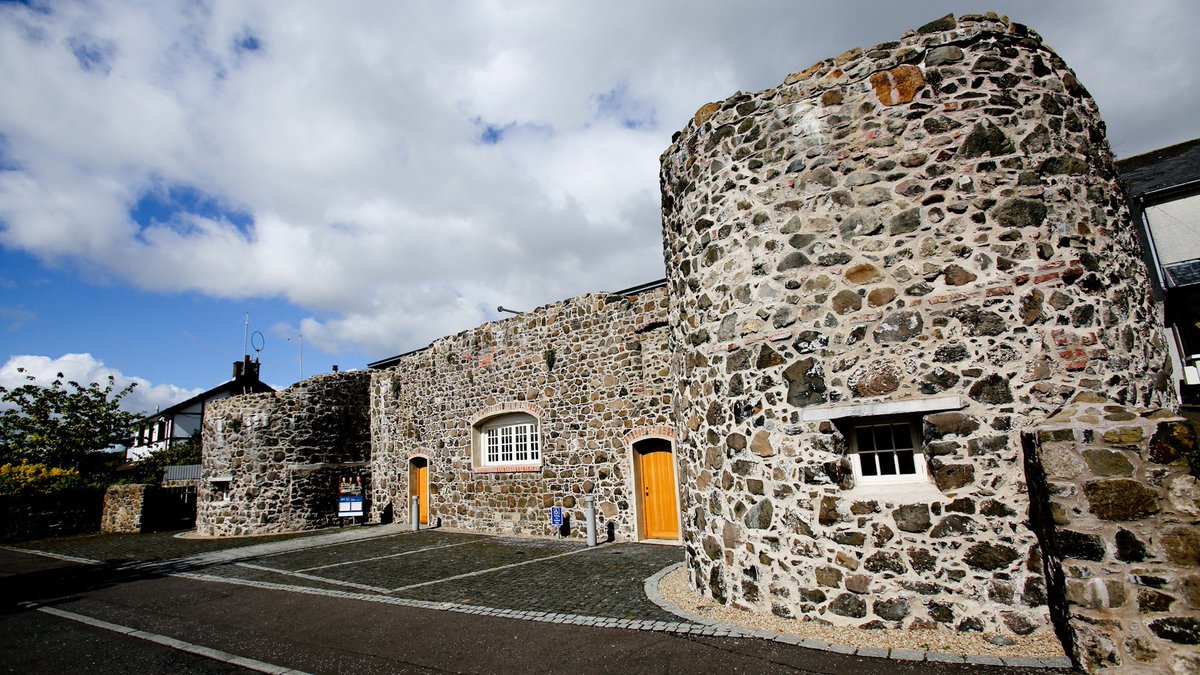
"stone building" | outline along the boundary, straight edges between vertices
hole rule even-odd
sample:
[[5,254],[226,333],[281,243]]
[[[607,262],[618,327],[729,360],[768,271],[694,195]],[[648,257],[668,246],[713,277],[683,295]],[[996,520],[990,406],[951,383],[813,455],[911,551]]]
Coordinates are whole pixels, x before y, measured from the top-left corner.
[[[1055,630],[1076,662],[1090,669],[1197,667],[1200,636],[1200,457],[1192,427],[1173,414],[1179,398],[1157,305],[1095,103],[1064,62],[1025,27],[992,15],[943,18],[888,43],[847,52],[789,76],[778,87],[702,106],[661,157],[665,282],[619,292],[586,294],[438,340],[424,349],[376,362],[370,372],[321,376],[276,394],[222,400],[205,423],[205,475],[198,529],[218,535],[322,526],[333,518],[334,474],[361,467],[371,520],[406,519],[414,495],[420,522],[497,533],[580,536],[583,499],[593,497],[603,533],[620,540],[679,539],[692,585],[717,602],[755,611],[869,628],[932,628],[1024,634]],[[561,530],[549,520],[554,506],[567,512]]]
[[[1163,335],[1097,108],[1068,67],[1027,28],[992,15],[943,18],[890,43],[845,53],[790,76],[778,87],[703,106],[662,157],[663,223],[677,369],[676,407],[687,564],[693,585],[716,601],[752,609],[864,627],[950,627],[1029,634],[1047,627],[1053,610],[1068,633],[1078,617],[1049,604],[1045,564],[1066,558],[1054,536],[1039,545],[1022,461],[1044,461],[1023,453],[1022,433],[1034,432],[1072,401],[1103,401],[1122,415],[1175,404]],[[1149,501],[1166,496],[1154,461],[1130,476]],[[1113,485],[1097,484],[1091,516],[1108,494],[1126,496]],[[1046,488],[1061,497],[1073,487],[1053,479]],[[1063,512],[1042,525],[1049,530],[1070,518]]]
[[275,533],[317,528],[335,524],[338,518],[338,486],[346,476],[370,480],[368,372],[352,372],[312,377],[282,391],[239,396],[213,401],[208,405],[203,423],[202,479],[197,491],[197,533],[218,536]]
[[407,515],[410,496],[421,495],[420,521],[492,532],[553,535],[549,509],[563,507],[568,522],[562,531],[579,535],[585,495],[594,497],[600,531],[622,539],[678,538],[678,510],[672,457],[666,291],[660,283],[614,293],[584,295],[439,340],[423,350],[377,363],[371,381],[372,513],[381,518],[388,509]]
[[1118,164],[1121,181],[1130,202],[1133,222],[1142,235],[1144,260],[1152,272],[1150,276],[1157,300],[1161,301],[1174,367],[1173,380],[1178,383],[1181,399],[1186,404],[1200,407],[1200,235],[1200,138],[1121,160]]

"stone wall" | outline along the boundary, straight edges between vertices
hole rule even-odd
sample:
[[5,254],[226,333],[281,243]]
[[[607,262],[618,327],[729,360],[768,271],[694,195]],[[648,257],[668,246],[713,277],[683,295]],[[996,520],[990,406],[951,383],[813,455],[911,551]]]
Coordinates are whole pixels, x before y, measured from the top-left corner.
[[96,532],[102,518],[105,489],[98,488],[80,488],[53,494],[29,495],[0,495],[0,542],[9,542]]
[[242,535],[305,530],[337,523],[338,480],[344,473],[358,473],[369,479],[370,444],[369,399],[370,372],[356,371],[315,376],[279,392],[238,396],[212,402],[206,407],[202,436],[202,479],[197,492],[197,531],[204,535]]
[[[682,454],[686,556],[693,585],[720,603],[865,627],[948,627],[1029,634],[1050,624],[1038,541],[1026,522],[1029,503],[1020,465],[1020,430],[1032,428],[1079,391],[1097,392],[1120,404],[1159,405],[1169,402],[1163,340],[1096,106],[1070,70],[1031,30],[993,15],[943,18],[891,42],[837,56],[789,76],[779,87],[703,106],[662,156],[664,243],[670,293],[670,325],[676,344],[676,427]],[[846,431],[855,422],[883,412],[905,413],[920,425],[930,484],[910,495],[855,485]]]
[[[409,461],[418,455],[429,460],[430,522],[487,532],[551,535],[550,506],[564,506],[572,536],[583,536],[584,496],[595,497],[601,539],[610,531],[624,540],[637,538],[629,443],[652,428],[669,437],[670,396],[665,289],[657,288],[631,296],[589,293],[438,340],[424,350],[402,357],[397,365],[376,373],[372,380],[372,519],[386,519],[386,513],[407,523],[409,508]],[[524,411],[539,419],[542,449],[542,464],[518,469],[479,467],[472,455],[472,426],[497,413]]]
[[144,484],[128,484],[126,485],[113,485],[107,488],[104,498],[104,503],[100,529],[102,533],[139,533],[143,531],[143,516],[146,510],[149,493],[153,491],[153,486]]
[[1124,672],[1200,672],[1200,526],[1200,453],[1192,425],[1166,411],[1123,407],[1091,394],[1082,394],[1036,431],[1025,435],[1025,460],[1030,481],[1034,525],[1043,543],[1053,596],[1059,600],[1052,608],[1056,625],[1069,654],[1090,673],[1114,668]]

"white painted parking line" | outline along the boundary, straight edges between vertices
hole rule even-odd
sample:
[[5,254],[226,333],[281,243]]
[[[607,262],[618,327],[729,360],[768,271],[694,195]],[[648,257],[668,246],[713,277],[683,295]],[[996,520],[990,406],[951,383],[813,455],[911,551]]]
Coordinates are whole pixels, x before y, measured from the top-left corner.
[[10,546],[0,546],[2,549],[25,554],[35,555],[58,560],[90,565],[100,565],[101,561],[55,553],[33,549],[27,549]]
[[519,562],[439,579],[395,588],[386,592],[393,593],[470,577],[478,576],[534,563],[586,552],[594,550],[588,547],[576,550],[554,555]]
[[386,593],[390,591],[384,588],[344,581],[293,571],[263,566],[247,563],[239,562],[234,565],[246,568],[276,573],[283,575],[326,583],[382,593]]
[[335,567],[355,564],[404,556],[429,551],[478,543],[480,543],[476,540],[438,546],[434,546],[391,554],[334,563],[306,568],[298,570],[296,572],[307,572]]
[[147,632],[87,616],[50,607],[35,607],[38,611],[62,618],[118,633],[130,637],[150,641],[170,648],[229,663],[260,672],[278,675],[308,675],[301,671],[232,654],[219,650],[190,643],[167,636]]

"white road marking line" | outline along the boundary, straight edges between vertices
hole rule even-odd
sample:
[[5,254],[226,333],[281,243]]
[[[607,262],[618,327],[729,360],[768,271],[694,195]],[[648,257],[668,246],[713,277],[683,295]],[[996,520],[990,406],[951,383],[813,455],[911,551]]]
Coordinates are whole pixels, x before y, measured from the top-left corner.
[[233,564],[241,567],[280,574],[310,580],[326,583],[382,593],[387,593],[389,589],[333,579],[286,570],[251,564],[251,563],[238,562]]
[[298,572],[307,572],[335,567],[355,564],[409,555],[423,552],[478,543],[478,541],[469,541],[459,543],[428,547],[404,552],[373,557],[362,559],[339,562],[296,570]]
[[278,675],[308,675],[301,671],[232,654],[219,650],[190,643],[166,636],[147,632],[87,616],[50,607],[35,607],[38,611],[124,635],[157,643],[170,648],[237,665],[260,672]]
[[21,553],[35,555],[65,561],[91,565],[98,565],[103,563],[101,561],[71,556],[33,549],[26,549],[9,546],[1,546],[2,549]]
[[[359,536],[355,538],[346,538],[336,541],[314,544],[254,555],[258,558],[274,557],[299,552],[360,543],[366,541],[408,536],[437,531],[435,530],[422,530],[415,532],[408,530],[397,531],[369,536]],[[313,539],[320,540],[328,537],[332,538],[341,533],[335,533],[327,535],[319,535],[309,538],[299,538],[286,540],[280,544],[290,544],[294,542],[305,542]],[[486,539],[490,535],[475,535],[467,533],[473,540]]]
[[576,550],[554,555],[519,562],[444,578],[395,588],[387,592],[394,593],[415,588],[481,575],[543,561],[591,551],[593,548],[583,548]]

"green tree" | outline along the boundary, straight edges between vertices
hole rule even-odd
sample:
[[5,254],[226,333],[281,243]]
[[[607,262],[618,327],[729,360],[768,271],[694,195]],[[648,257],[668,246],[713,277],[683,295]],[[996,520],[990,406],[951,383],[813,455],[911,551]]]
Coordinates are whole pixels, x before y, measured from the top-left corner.
[[107,386],[92,382],[85,386],[75,381],[65,381],[61,371],[48,386],[40,385],[34,376],[26,374],[27,384],[11,389],[0,387],[0,464],[26,462],[54,467],[79,469],[89,454],[110,448],[129,439],[142,416],[119,409],[121,400],[132,391],[136,383],[117,391],[113,376],[107,377]]

